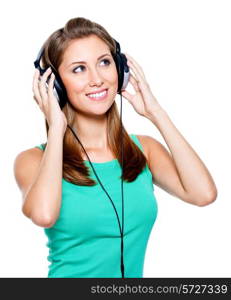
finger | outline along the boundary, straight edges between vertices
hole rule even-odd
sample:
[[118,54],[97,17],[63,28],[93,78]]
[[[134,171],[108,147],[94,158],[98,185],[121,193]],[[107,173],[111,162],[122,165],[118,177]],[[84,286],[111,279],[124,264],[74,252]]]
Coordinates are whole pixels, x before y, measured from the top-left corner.
[[130,83],[135,82],[133,81],[132,80],[133,79],[134,79],[136,83],[137,84],[139,84],[140,81],[137,77],[137,73],[136,75],[135,72],[131,69],[130,68],[130,73],[129,80],[131,77],[131,80],[132,82]]
[[140,74],[134,65],[133,65],[129,62],[128,61],[128,65],[130,68],[130,74],[135,74],[133,75],[136,79],[138,84],[139,81],[141,84],[143,83],[146,83],[146,79],[143,77],[144,76]]
[[40,103],[42,102],[38,102],[37,98],[34,96],[33,97],[34,101],[35,100],[38,105],[41,111],[42,110],[43,112],[42,105]]
[[136,92],[139,92],[140,90],[139,85],[138,87],[138,83],[135,77],[131,74],[130,73],[130,77],[129,80],[133,86]]
[[47,97],[48,99],[47,90],[47,84],[46,86],[47,79],[51,72],[51,68],[49,67],[42,76],[40,81],[39,83],[39,87],[40,93],[42,97],[42,99],[45,105],[46,103],[47,105]]
[[146,80],[145,75],[141,67],[130,55],[126,54],[127,58],[128,56],[128,62],[127,60],[128,66],[131,66],[131,68],[135,69],[136,73],[137,73],[144,79],[142,80]]
[[132,101],[132,97],[134,96],[127,91],[125,90],[123,91],[122,92],[122,96],[128,100],[130,103]]
[[52,73],[50,79],[49,78],[48,91],[48,95],[49,99],[54,98],[54,83],[55,77],[54,73]]
[[34,97],[33,97],[36,101],[39,106],[43,105],[42,104],[42,101],[41,96],[39,90],[39,76],[40,74],[38,69],[36,69],[33,77],[33,83],[32,88],[34,95]]
[[142,68],[134,58],[130,55],[126,53],[127,58],[128,56],[128,61],[134,65],[137,69],[137,71],[138,69],[140,73],[141,71],[141,73],[145,78],[145,76],[144,72]]

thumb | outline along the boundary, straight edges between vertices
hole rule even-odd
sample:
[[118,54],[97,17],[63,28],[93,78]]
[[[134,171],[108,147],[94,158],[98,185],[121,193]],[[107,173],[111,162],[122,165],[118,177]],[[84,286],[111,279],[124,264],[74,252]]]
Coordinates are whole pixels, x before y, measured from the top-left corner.
[[125,90],[123,91],[122,92],[122,96],[125,98],[130,102],[132,101],[132,94],[131,94]]

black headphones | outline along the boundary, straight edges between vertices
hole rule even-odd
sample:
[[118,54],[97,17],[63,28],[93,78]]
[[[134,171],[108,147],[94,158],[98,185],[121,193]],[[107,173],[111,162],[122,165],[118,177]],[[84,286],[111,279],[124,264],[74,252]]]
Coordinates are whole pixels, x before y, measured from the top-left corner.
[[[117,93],[119,93],[127,87],[129,81],[130,73],[129,68],[127,64],[127,60],[126,56],[122,53],[121,52],[120,45],[114,38],[114,40],[116,44],[116,53],[112,55],[116,65],[118,76],[118,88]],[[61,108],[62,109],[65,105],[68,100],[66,90],[64,85],[59,75],[56,71],[52,66],[50,66],[55,76],[54,85],[54,93],[58,101]],[[47,68],[43,69],[40,65],[40,61],[44,53],[44,47],[42,47],[39,52],[35,61],[34,62],[34,66],[40,71],[40,75],[42,76],[49,66]]]

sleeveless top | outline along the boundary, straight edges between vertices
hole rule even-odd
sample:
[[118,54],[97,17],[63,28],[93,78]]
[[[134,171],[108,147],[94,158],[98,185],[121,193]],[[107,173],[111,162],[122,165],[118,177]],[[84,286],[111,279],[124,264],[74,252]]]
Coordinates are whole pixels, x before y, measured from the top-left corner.
[[[94,186],[82,186],[73,184],[62,178],[62,195],[60,213],[58,218],[53,226],[49,228],[43,228],[48,239],[46,245],[49,249],[49,254],[47,258],[50,263],[48,269],[48,278],[80,278],[84,277],[95,278],[121,278],[120,259],[121,261],[121,242],[120,231],[117,217],[111,202],[99,183],[88,160],[83,161],[90,169],[91,177],[98,183]],[[147,164],[146,166],[133,182],[123,182],[124,202],[124,278],[142,278],[144,261],[147,243],[153,226],[156,219],[158,210],[157,203],[154,193],[154,186],[152,180],[152,175]],[[121,225],[122,227],[122,214],[121,175],[121,167],[117,159],[101,163],[91,162],[102,184],[111,198],[116,208]],[[130,134],[131,140],[143,151],[142,146],[135,134]],[[40,144],[37,148],[44,150],[44,144]]]

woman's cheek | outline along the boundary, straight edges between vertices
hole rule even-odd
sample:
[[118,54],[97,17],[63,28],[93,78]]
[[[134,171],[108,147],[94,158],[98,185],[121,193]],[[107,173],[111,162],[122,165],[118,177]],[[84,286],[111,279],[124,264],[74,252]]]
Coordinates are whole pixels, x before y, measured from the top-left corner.
[[66,88],[67,88],[67,93],[73,94],[77,95],[75,94],[79,94],[84,93],[86,88],[85,89],[86,85],[84,83],[75,81],[76,82],[68,83],[68,84]]

